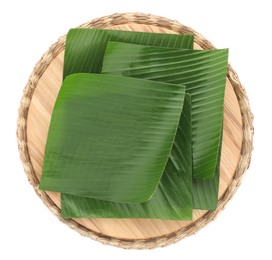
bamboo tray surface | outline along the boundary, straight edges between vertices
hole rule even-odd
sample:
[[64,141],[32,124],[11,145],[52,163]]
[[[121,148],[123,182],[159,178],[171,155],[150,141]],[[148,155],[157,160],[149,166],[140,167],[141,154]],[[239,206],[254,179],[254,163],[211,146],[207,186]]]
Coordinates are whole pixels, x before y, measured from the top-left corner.
[[[193,221],[172,221],[148,219],[62,219],[60,212],[60,193],[40,191],[38,187],[41,176],[44,152],[52,112],[56,98],[62,82],[63,63],[65,42],[65,35],[54,44],[50,48],[36,65],[25,88],[19,110],[17,133],[18,145],[22,162],[30,183],[47,207],[63,222],[81,234],[104,243],[126,248],[151,248],[168,245],[196,232],[214,219],[223,208],[235,192],[239,185],[244,174],[250,163],[252,149],[253,127],[253,119],[245,91],[233,69],[229,66],[227,78],[224,108],[224,121],[222,153],[220,171],[220,182],[218,202],[218,208],[214,211],[193,210]],[[86,28],[90,27],[149,32],[191,34],[195,35],[194,49],[214,49],[212,44],[195,31],[174,21],[161,17],[137,13],[127,13],[123,14],[115,14],[93,20],[80,26]]]

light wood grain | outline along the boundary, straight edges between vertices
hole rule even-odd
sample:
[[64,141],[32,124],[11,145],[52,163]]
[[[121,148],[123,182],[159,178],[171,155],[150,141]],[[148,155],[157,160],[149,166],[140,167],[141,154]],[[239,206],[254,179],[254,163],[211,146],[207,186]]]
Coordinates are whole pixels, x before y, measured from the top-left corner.
[[[63,61],[64,53],[63,50],[50,64],[45,71],[39,81],[32,97],[27,120],[27,136],[29,153],[32,164],[37,177],[40,181],[41,176],[44,152],[52,111],[62,80]],[[193,210],[193,221],[169,221],[142,219],[73,219],[79,224],[94,232],[101,233],[107,236],[123,239],[149,239],[175,232],[190,225],[205,214],[207,211]],[[242,121],[240,109],[237,99],[230,81],[227,79],[225,98],[224,123],[223,145],[222,149],[221,170],[219,197],[223,194],[230,183],[236,170],[240,155],[242,140]],[[174,33],[173,31],[156,26],[128,23],[130,24],[112,26],[108,29],[134,30],[136,31],[159,32]],[[48,192],[47,194],[58,207],[60,207],[60,197],[58,193]],[[195,43],[195,49],[201,49],[199,45]]]

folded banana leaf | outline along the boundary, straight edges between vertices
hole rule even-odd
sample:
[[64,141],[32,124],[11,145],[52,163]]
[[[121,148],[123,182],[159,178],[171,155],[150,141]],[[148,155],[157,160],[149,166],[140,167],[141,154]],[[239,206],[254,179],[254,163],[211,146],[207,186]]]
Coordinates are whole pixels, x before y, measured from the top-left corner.
[[40,189],[65,193],[121,203],[137,203],[149,200],[157,188],[163,173],[171,151],[182,111],[185,93],[185,86],[103,74],[80,73],[67,76],[60,89],[53,111],[45,151]]
[[191,152],[192,148],[191,143],[191,104],[189,94],[186,94],[182,113],[175,139],[168,162],[158,187],[150,200],[146,202],[137,204],[116,203],[89,198],[80,197],[62,193],[61,202],[61,211],[62,217],[69,218],[146,218],[180,220],[188,220],[192,219],[192,156]]
[[68,75],[75,73],[100,73],[102,67],[103,57],[109,40],[130,43],[154,46],[189,49],[193,48],[194,39],[193,35],[166,34],[160,33],[137,32],[114,30],[109,30],[93,28],[82,28],[78,29],[72,29],[67,33],[65,52],[63,78],[64,78]]
[[190,93],[192,101],[192,130],[193,160],[193,177],[199,179],[212,179],[216,171],[217,163],[217,159],[221,145],[220,138],[221,135],[226,77],[228,65],[228,49],[216,50],[187,50],[155,47],[117,42],[110,41],[105,52],[103,63],[102,73],[145,79],[176,84],[186,84],[186,92]]

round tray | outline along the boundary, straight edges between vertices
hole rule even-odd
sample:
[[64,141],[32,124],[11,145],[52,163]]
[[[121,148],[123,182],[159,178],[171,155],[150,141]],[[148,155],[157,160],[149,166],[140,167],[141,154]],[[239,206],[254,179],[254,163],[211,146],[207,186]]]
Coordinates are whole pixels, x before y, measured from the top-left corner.
[[[234,194],[239,185],[244,174],[250,163],[252,149],[253,127],[253,119],[246,94],[236,74],[229,65],[226,88],[224,112],[224,125],[219,194],[218,208],[214,211],[193,210],[193,221],[172,221],[148,219],[62,219],[60,212],[60,193],[40,191],[38,187],[41,176],[44,152],[51,115],[53,108],[62,80],[63,61],[65,42],[65,35],[54,44],[50,48],[36,65],[25,88],[19,110],[17,137],[20,154],[24,169],[32,186],[45,204],[61,221],[83,235],[104,243],[126,248],[151,248],[168,245],[195,233],[215,218]],[[214,49],[213,45],[197,32],[174,21],[161,17],[138,13],[126,13],[124,14],[115,14],[93,20],[80,26],[87,28],[91,27],[113,29],[153,32],[188,34],[195,34],[195,49]]]

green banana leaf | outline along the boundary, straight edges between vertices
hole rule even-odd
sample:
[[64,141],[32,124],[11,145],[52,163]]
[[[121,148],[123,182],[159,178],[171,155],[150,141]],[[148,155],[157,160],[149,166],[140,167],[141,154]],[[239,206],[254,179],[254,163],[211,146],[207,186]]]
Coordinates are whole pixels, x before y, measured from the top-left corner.
[[115,30],[110,30],[91,28],[82,28],[78,29],[72,29],[67,33],[65,52],[63,78],[64,78],[68,75],[75,73],[100,73],[102,67],[103,57],[109,40],[146,45],[176,48],[191,49],[193,48],[194,39],[193,35],[164,34],[162,33],[135,32]]
[[[65,52],[64,73],[63,78],[70,74],[80,72],[100,72],[102,67],[102,62],[107,43],[109,40],[120,41],[131,43],[165,47],[177,48],[192,49],[194,40],[193,35],[181,35],[169,34],[153,33],[131,32],[115,30],[89,29],[71,29],[67,35]],[[64,194],[62,197],[62,203],[65,208],[66,201],[66,196],[69,196],[69,203],[76,205],[79,203],[84,206],[84,198]],[[97,200],[96,207],[100,208],[104,206],[103,202],[99,202],[100,207]],[[186,218],[185,214],[182,218]]]
[[218,200],[219,183],[220,175],[220,163],[222,146],[223,124],[222,125],[222,130],[220,140],[220,144],[218,153],[217,158],[217,163],[214,178],[207,180],[197,179],[193,178],[193,183],[192,187],[193,187],[192,191],[193,195],[193,208],[197,209],[208,210],[214,210],[217,208]]
[[[120,41],[165,47],[178,48],[183,48],[192,49],[193,43],[193,35],[186,36],[182,35],[168,35],[149,33],[137,33],[138,37],[134,32],[124,32],[107,30],[93,29],[74,29],[69,32],[67,37],[65,55],[64,77],[72,73],[81,72],[100,72],[104,53],[106,46],[108,40]],[[193,179],[194,204],[194,208],[198,208],[213,209],[217,203],[218,183],[219,178],[215,178],[219,176],[219,163],[217,167],[218,170],[215,175],[214,179],[210,180]],[[112,37],[105,34],[113,34],[116,36]],[[96,42],[97,39],[101,39],[99,43]],[[211,200],[206,197],[211,195]],[[98,35],[102,33],[105,36]],[[99,50],[98,54],[94,53]],[[211,201],[215,201],[215,203],[211,203]],[[157,36],[158,38],[154,40]],[[182,41],[182,37],[184,37]]]
[[65,193],[121,203],[139,203],[149,200],[157,188],[169,157],[172,148],[183,106],[185,91],[185,86],[110,75],[82,73],[67,76],[62,85],[55,104],[51,120],[45,151],[40,189]]
[[186,91],[191,94],[192,102],[192,130],[193,160],[193,177],[199,179],[212,179],[216,171],[218,154],[221,145],[220,140],[222,125],[225,87],[228,64],[228,50],[187,50],[163,48],[109,41],[105,54],[103,62],[102,73],[126,76],[176,84],[182,84],[186,85]]
[[191,143],[191,104],[189,94],[186,94],[183,109],[175,139],[168,162],[158,187],[150,200],[146,202],[137,204],[116,203],[89,198],[80,197],[62,193],[61,202],[61,213],[64,218],[114,218],[146,218],[180,220],[188,220],[192,219],[192,156],[191,152],[192,148]]

